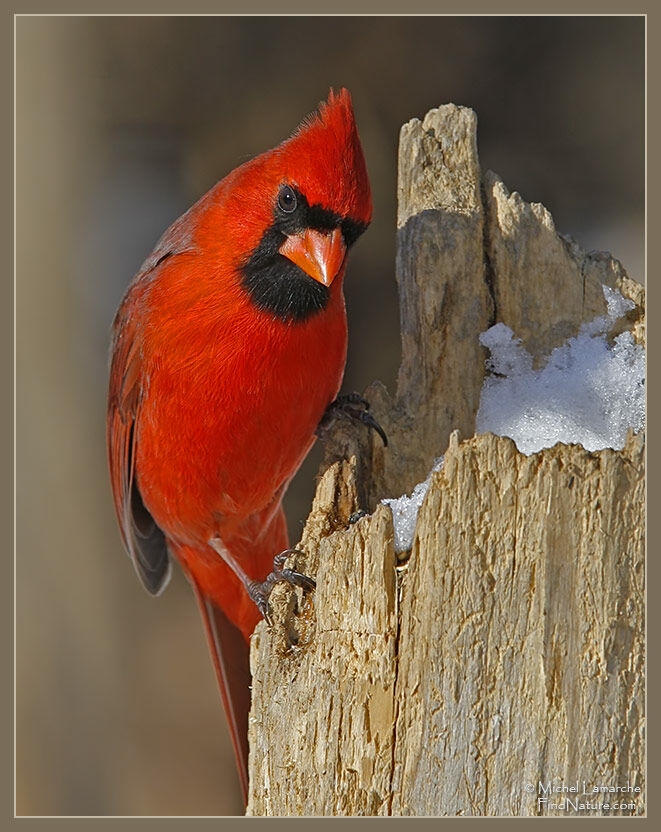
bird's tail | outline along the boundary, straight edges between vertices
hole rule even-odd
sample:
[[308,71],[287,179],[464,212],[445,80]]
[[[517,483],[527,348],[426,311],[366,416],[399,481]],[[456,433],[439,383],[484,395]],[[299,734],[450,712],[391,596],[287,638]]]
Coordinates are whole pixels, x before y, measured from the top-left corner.
[[245,806],[248,796],[248,718],[251,699],[250,686],[249,645],[240,631],[214,602],[205,596],[193,578],[192,582],[200,609],[231,735]]
[[[177,555],[193,586],[201,612],[234,748],[245,804],[248,792],[248,718],[251,701],[251,680],[249,660],[249,638],[261,616],[256,604],[248,596],[238,579],[217,554],[211,561],[213,568],[209,569],[209,562],[191,556],[187,547],[179,547]],[[252,563],[251,578],[262,581],[273,568],[273,557],[288,546],[287,527],[282,507],[278,502],[275,512],[269,507],[268,517],[259,516],[254,528],[248,527],[244,535],[231,541],[232,553],[241,564]],[[260,526],[264,530],[255,538]]]

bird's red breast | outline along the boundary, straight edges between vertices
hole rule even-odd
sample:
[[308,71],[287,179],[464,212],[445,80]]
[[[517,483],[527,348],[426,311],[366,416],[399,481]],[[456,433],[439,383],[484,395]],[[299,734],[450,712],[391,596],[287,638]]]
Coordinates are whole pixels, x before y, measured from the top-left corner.
[[281,502],[285,489],[312,445],[320,418],[339,390],[346,357],[347,331],[342,287],[348,249],[370,221],[372,207],[367,173],[348,91],[335,94],[284,143],[233,170],[169,228],[130,285],[114,321],[108,413],[108,447],[114,499],[124,542],[147,589],[157,594],[168,580],[170,552],[181,563],[201,598],[212,601],[247,639],[260,615],[237,578],[207,542],[219,537],[252,580],[264,580],[276,553],[288,545]]

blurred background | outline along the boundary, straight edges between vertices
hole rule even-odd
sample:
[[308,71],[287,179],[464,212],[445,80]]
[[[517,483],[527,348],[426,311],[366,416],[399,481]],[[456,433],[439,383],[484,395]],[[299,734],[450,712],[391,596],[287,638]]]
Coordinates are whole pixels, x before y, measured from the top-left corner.
[[[124,289],[164,229],[219,179],[242,161],[282,141],[334,86],[350,88],[373,186],[374,223],[355,248],[345,282],[351,341],[344,389],[361,390],[376,377],[393,389],[400,355],[397,298],[394,278],[396,158],[399,128],[404,122],[448,101],[472,107],[478,113],[480,160],[528,201],[542,201],[552,212],[559,232],[569,233],[585,248],[609,249],[638,281],[644,276],[644,20],[640,17],[438,17],[209,17],[18,17],[16,57],[17,227],[17,814],[166,815],[234,814],[241,811],[237,777],[212,668],[192,592],[178,571],[162,598],[150,599],[139,585],[116,528],[106,467],[104,427],[109,326]],[[318,458],[314,452],[286,497],[293,540],[309,510]]]

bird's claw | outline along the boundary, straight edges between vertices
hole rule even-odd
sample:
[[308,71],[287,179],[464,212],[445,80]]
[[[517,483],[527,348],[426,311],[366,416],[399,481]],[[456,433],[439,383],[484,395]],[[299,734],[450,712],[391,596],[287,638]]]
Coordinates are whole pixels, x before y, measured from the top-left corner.
[[370,403],[356,392],[339,395],[327,408],[319,424],[317,432],[319,436],[328,428],[335,417],[339,415],[358,421],[377,432],[383,441],[384,447],[388,447],[388,441],[386,433],[369,411]]
[[300,550],[288,549],[275,556],[272,571],[263,582],[251,582],[248,587],[248,594],[257,606],[269,627],[273,624],[269,599],[273,587],[280,582],[286,582],[293,586],[297,586],[303,589],[304,593],[312,592],[316,587],[316,582],[310,577],[291,569],[283,568],[288,557],[294,554],[305,555]]
[[348,519],[348,524],[353,525],[359,521],[362,517],[367,516],[367,512],[361,509],[351,514]]

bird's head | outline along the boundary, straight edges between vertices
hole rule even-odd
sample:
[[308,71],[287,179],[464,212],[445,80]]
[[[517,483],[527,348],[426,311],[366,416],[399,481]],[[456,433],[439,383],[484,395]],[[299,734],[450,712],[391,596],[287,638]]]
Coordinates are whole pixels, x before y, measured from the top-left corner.
[[225,216],[225,228],[244,255],[238,266],[244,287],[259,307],[288,320],[302,320],[323,309],[328,301],[331,284],[343,274],[348,250],[370,222],[372,213],[371,193],[366,166],[357,130],[349,91],[343,89],[338,93],[331,92],[327,101],[321,104],[318,112],[306,118],[289,139],[240,167],[222,183],[222,204],[232,203],[232,216]]

